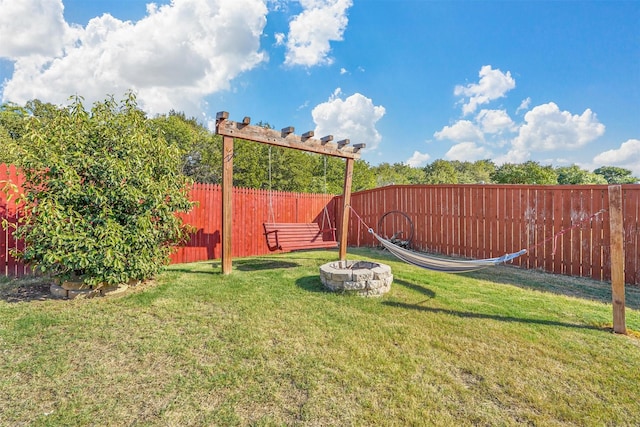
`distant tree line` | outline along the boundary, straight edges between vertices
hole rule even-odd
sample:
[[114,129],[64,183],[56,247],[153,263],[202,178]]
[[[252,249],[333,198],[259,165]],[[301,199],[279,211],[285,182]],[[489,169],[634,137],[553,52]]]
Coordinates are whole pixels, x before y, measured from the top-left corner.
[[[506,163],[499,166],[489,159],[474,161],[451,161],[438,159],[424,167],[414,167],[401,163],[382,163],[374,167],[362,160],[355,161],[352,190],[357,191],[395,184],[544,184],[548,185],[565,184],[623,184],[640,182],[628,169],[611,166],[603,166],[593,171],[583,169],[576,165],[557,167],[529,161],[520,164]],[[344,179],[344,160],[295,150],[240,140],[235,143],[234,170],[234,186],[289,191],[340,194],[342,190]],[[180,112],[172,111],[166,114],[146,119],[151,127],[170,144],[178,148],[181,154],[181,172],[197,182],[208,183],[220,183],[222,174],[221,137],[215,134],[194,118],[189,118]],[[57,106],[36,100],[27,102],[24,106],[7,103],[0,106],[0,146],[7,146],[2,141],[23,139],[32,121],[46,121],[56,116]],[[16,154],[6,150],[0,150],[0,163],[13,163]],[[29,140],[22,140],[21,144],[29,144]],[[258,123],[262,126],[271,127],[266,123]]]

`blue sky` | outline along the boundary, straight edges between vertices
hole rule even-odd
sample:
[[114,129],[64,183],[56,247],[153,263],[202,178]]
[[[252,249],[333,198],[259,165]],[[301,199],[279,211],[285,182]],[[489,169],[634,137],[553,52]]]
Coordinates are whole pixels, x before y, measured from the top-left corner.
[[533,161],[560,166],[575,164],[590,170],[603,165],[622,166],[640,176],[640,1],[456,1],[382,0],[180,0],[151,2],[134,0],[0,0],[0,99],[21,104],[32,98],[63,105],[71,94],[83,95],[88,103],[134,88],[144,109],[152,115],[179,109],[209,125],[218,110],[226,110],[235,121],[247,116],[279,128],[293,125],[299,134],[313,129],[318,137],[329,134],[368,145],[362,157],[371,164],[404,162],[419,167],[438,159],[471,161],[489,158],[497,163]]

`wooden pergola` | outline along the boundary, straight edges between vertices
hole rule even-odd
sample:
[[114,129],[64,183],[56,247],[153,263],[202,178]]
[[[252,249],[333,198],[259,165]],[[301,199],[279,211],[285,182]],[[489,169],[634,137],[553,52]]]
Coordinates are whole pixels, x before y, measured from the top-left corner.
[[222,196],[222,234],[221,238],[222,250],[222,274],[230,274],[232,270],[232,258],[231,253],[233,208],[232,203],[234,138],[260,143],[342,158],[346,159],[345,176],[343,190],[343,197],[344,203],[342,220],[338,234],[339,250],[339,260],[346,260],[347,235],[349,216],[348,206],[350,202],[354,161],[360,158],[360,150],[364,148],[366,144],[355,144],[350,147],[350,141],[346,139],[334,142],[331,135],[316,139],[312,130],[299,136],[294,134],[294,127],[287,127],[279,131],[251,125],[249,116],[239,122],[228,120],[229,112],[218,112],[216,118],[216,133],[223,137],[222,155],[223,163]]

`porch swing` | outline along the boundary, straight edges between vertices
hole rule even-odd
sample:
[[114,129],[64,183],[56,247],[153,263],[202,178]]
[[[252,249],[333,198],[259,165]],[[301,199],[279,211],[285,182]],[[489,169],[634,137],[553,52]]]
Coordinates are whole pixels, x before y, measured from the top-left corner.
[[[267,246],[270,251],[290,251],[312,249],[320,249],[337,248],[338,244],[336,240],[336,228],[332,226],[328,211],[325,204],[323,215],[322,228],[317,222],[305,223],[281,223],[275,222],[272,199],[272,179],[271,156],[271,146],[269,146],[269,217],[267,222],[263,223],[265,237]],[[324,185],[326,194],[326,157],[324,157]],[[332,240],[324,240],[325,233],[331,233]]]

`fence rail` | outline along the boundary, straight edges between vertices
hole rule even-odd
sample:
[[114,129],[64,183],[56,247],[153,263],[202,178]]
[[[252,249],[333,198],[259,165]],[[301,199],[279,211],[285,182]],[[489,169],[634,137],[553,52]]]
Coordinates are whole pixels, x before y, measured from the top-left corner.
[[[413,250],[478,259],[495,257],[527,248],[529,252],[513,262],[522,268],[541,269],[558,274],[588,277],[603,281],[611,280],[610,237],[608,206],[608,185],[547,186],[519,185],[417,185],[413,186],[391,186],[352,194],[351,205],[367,224],[380,233],[389,236],[406,226],[402,215],[388,215],[382,224],[377,223],[386,212],[397,211],[405,213],[414,224],[415,233],[411,242]],[[640,185],[623,185],[624,248],[625,252],[625,281],[630,284],[640,285]],[[349,222],[348,239],[350,246],[373,246],[377,243],[353,214]],[[383,230],[376,230],[380,224]]]
[[[515,260],[515,264],[524,268],[540,269],[559,274],[589,277],[603,282],[611,279],[610,238],[607,186],[443,185],[421,186],[391,186],[352,194],[351,204],[368,225],[377,230],[381,216],[390,211],[400,211],[410,218],[416,230],[410,245],[414,250],[471,258],[489,258],[524,249],[530,250],[527,254]],[[337,218],[342,218],[342,198],[329,195],[290,193],[235,188],[233,194],[234,207],[232,257],[269,254],[263,233],[263,222],[317,222],[325,229],[329,222],[335,226]],[[221,189],[218,185],[194,184],[190,197],[198,203],[191,212],[180,216],[196,229],[189,242],[172,256],[172,263],[180,263],[216,259],[221,256]],[[625,252],[625,282],[640,286],[640,185],[623,185],[624,248]],[[10,256],[10,249],[21,245],[12,238],[11,231],[0,229],[0,275],[19,276],[29,273],[28,269]],[[377,243],[352,213],[349,224],[348,244],[352,246],[373,246]],[[17,214],[14,200],[8,201],[0,191],[0,217],[15,223]],[[377,232],[388,235],[401,226],[402,216],[389,214]],[[10,181],[20,185],[21,179],[13,166],[0,165],[0,181]]]

